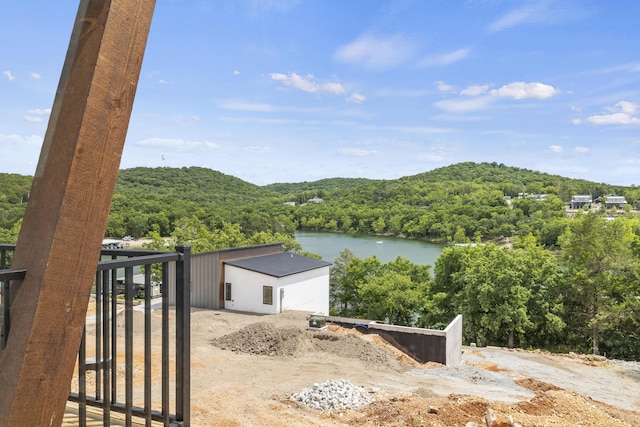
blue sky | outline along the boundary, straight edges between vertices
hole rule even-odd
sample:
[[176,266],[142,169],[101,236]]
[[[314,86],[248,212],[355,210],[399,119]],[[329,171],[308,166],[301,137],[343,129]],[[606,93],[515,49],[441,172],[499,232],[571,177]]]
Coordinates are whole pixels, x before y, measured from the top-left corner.
[[[464,161],[493,162],[571,177],[622,185],[640,184],[640,1],[546,0],[537,1],[453,0],[380,1],[376,0],[245,0],[157,0],[121,167],[203,166],[258,184],[310,181],[330,177],[397,178]],[[34,174],[79,1],[0,0],[0,172]]]

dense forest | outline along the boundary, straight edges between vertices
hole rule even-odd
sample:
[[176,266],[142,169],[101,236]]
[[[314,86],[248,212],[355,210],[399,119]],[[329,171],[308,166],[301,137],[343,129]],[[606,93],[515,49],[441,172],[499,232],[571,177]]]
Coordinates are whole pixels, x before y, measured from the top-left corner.
[[[226,223],[239,224],[243,233],[274,232],[291,233],[298,229],[336,231],[348,233],[381,234],[440,242],[494,241],[533,233],[541,244],[549,247],[557,245],[557,239],[566,224],[565,206],[573,194],[590,194],[595,201],[608,194],[624,195],[632,208],[640,199],[640,187],[623,187],[566,178],[498,164],[462,163],[395,180],[371,180],[359,178],[334,178],[312,182],[272,184],[261,187],[222,173],[203,168],[133,168],[120,171],[105,236],[120,237],[125,235],[144,236],[153,231],[167,237],[186,221],[196,219],[212,230]],[[31,177],[0,173],[0,228],[10,241],[10,230],[22,216],[29,193]],[[543,201],[517,196],[523,193],[548,195]],[[321,198],[323,203],[306,203],[312,198]]]
[[[137,168],[120,170],[105,236],[150,236],[149,248],[163,249],[168,244],[189,243],[195,253],[220,248],[283,241],[287,251],[303,252],[292,236],[297,229],[388,235],[450,244],[433,266],[419,266],[401,258],[383,265],[376,257],[360,260],[346,249],[334,262],[331,278],[331,306],[334,314],[383,320],[398,324],[442,328],[458,313],[464,314],[464,341],[486,344],[604,353],[612,357],[640,360],[640,218],[634,210],[640,200],[640,189],[566,178],[494,163],[462,163],[395,180],[336,178],[304,183],[278,183],[261,187],[205,168]],[[31,177],[0,173],[0,242],[15,243],[29,194]],[[568,212],[566,205],[574,194],[590,194],[595,202],[594,208]],[[628,202],[623,209],[605,210],[598,202],[610,194],[624,196]]]

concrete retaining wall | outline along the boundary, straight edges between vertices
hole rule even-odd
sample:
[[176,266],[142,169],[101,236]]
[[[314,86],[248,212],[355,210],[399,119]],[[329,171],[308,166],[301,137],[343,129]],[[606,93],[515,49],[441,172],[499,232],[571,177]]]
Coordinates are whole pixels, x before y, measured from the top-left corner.
[[422,363],[435,362],[450,366],[456,366],[461,363],[462,351],[462,316],[458,315],[444,330],[437,330],[384,324],[374,321],[340,317],[325,317],[328,322],[351,328],[355,328],[364,333],[376,333],[400,350]]

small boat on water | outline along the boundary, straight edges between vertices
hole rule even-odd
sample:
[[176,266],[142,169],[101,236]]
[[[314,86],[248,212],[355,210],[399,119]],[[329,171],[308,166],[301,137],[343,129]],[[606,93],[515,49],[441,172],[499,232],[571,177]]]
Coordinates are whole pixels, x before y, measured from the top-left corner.
[[380,244],[378,245],[383,244],[383,241],[381,240],[377,240],[376,244]]

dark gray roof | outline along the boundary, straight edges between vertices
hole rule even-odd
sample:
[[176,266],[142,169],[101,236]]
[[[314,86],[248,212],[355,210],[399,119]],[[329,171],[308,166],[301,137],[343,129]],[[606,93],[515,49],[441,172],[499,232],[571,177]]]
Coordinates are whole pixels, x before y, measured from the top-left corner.
[[233,266],[279,278],[319,268],[330,266],[332,263],[321,260],[285,252],[260,256],[230,261],[226,261],[225,264]]

